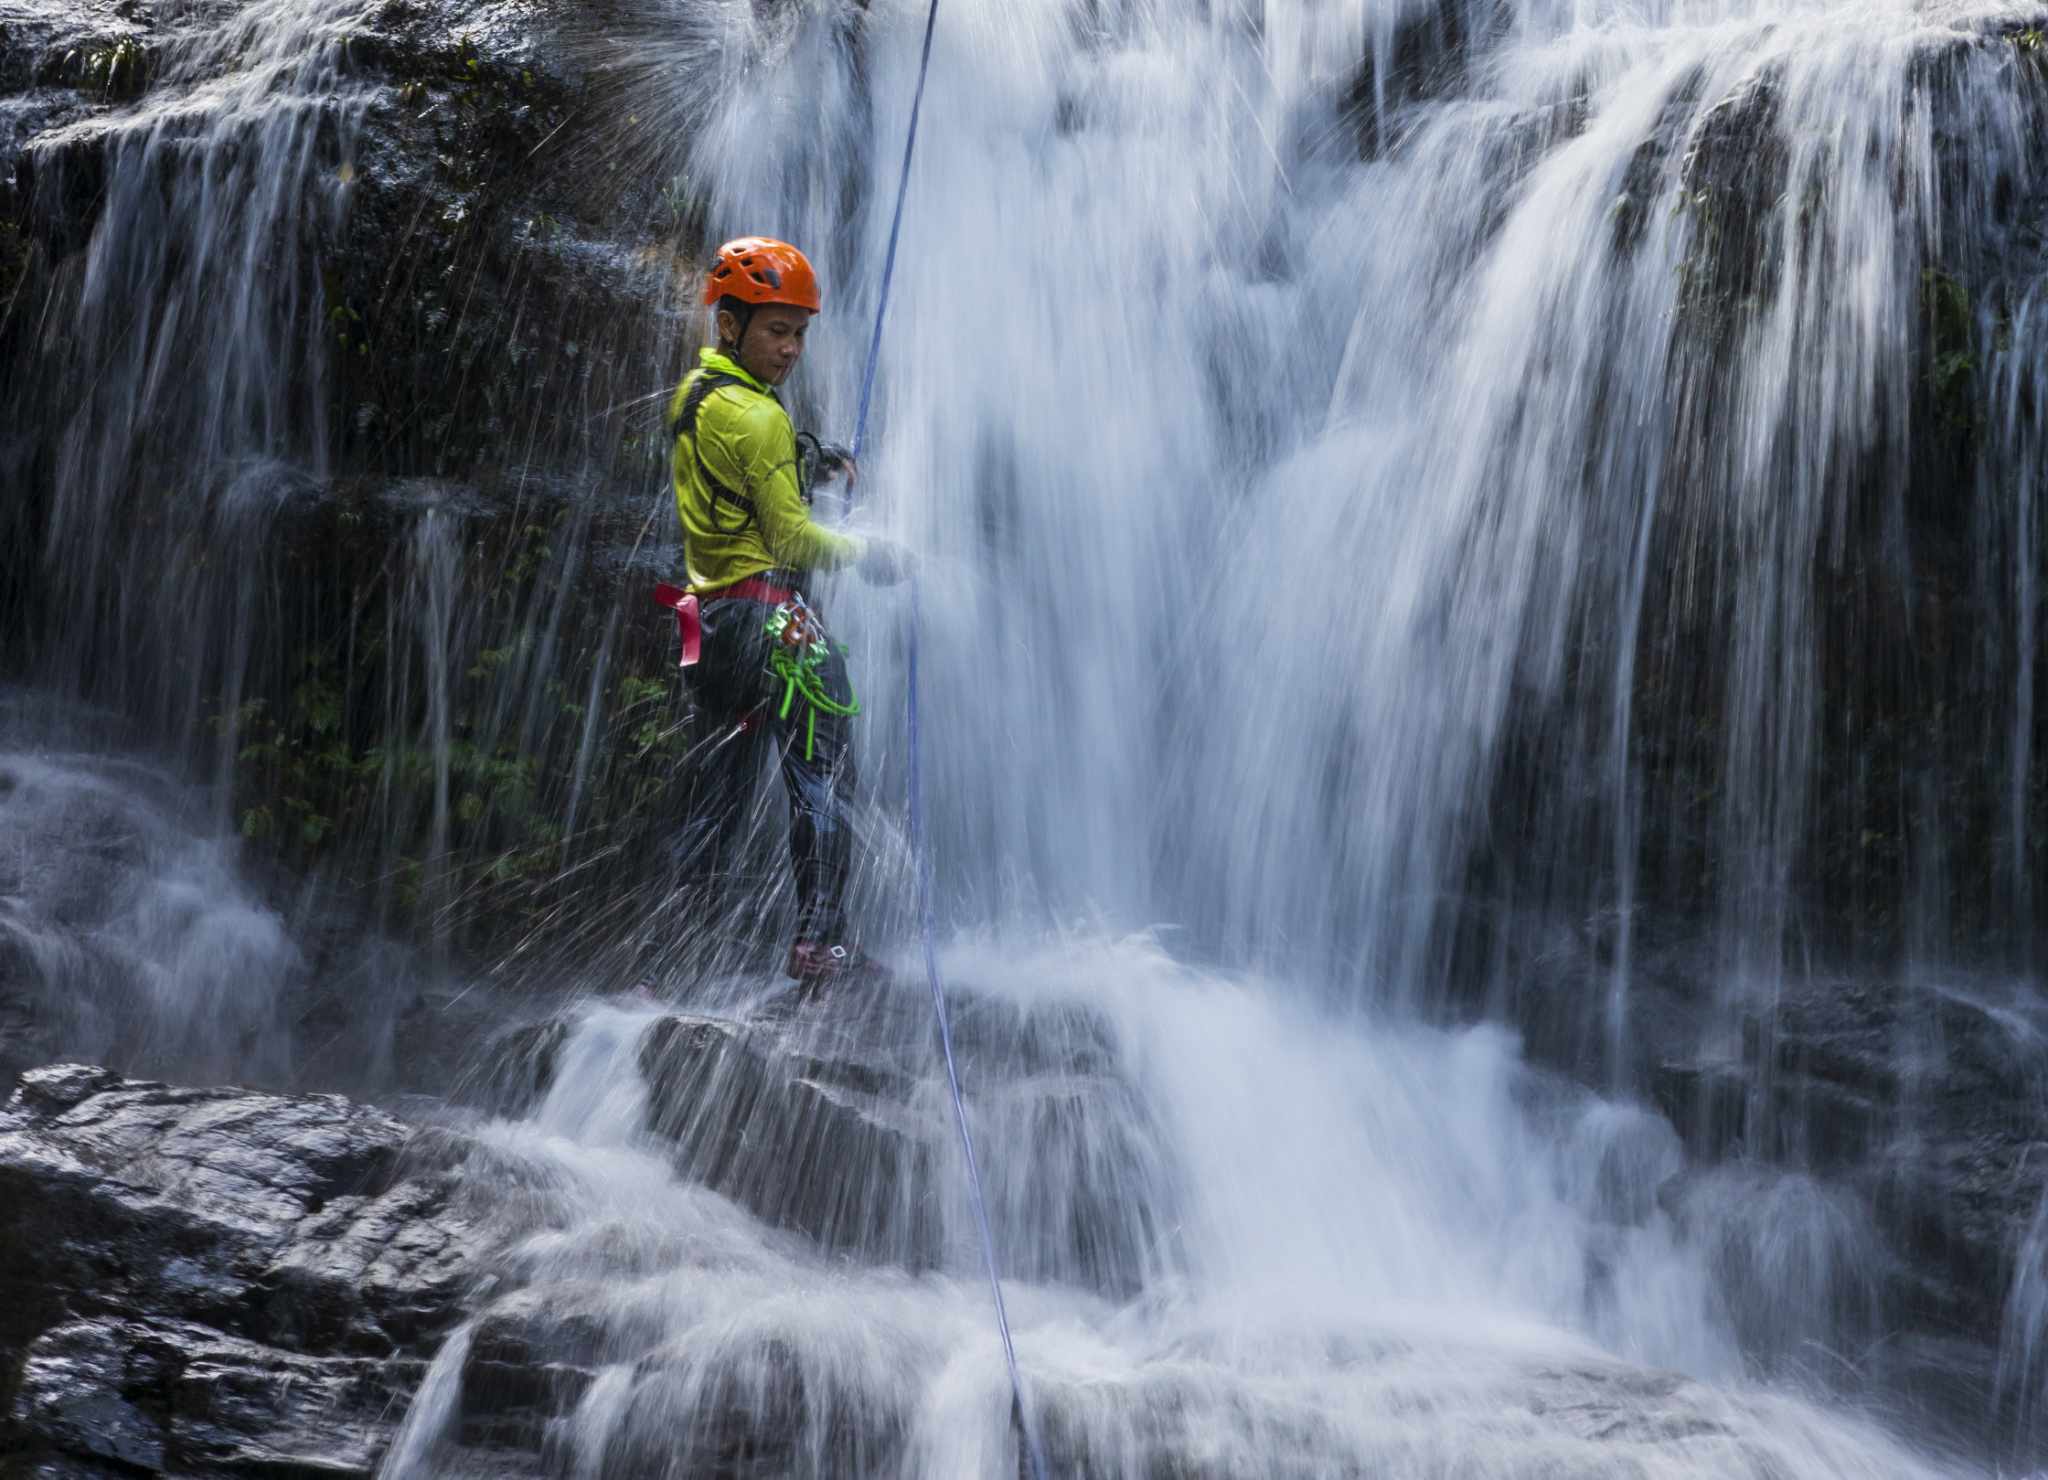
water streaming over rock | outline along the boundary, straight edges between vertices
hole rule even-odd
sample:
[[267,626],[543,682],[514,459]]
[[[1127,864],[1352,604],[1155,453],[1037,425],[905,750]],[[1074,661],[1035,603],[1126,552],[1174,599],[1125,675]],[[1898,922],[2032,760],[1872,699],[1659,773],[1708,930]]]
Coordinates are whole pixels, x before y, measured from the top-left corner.
[[192,799],[148,767],[88,751],[22,746],[12,732],[0,753],[0,822],[7,839],[0,871],[0,952],[4,952],[9,1014],[8,1073],[28,1067],[15,1056],[25,1048],[197,1076],[281,1077],[290,1061],[288,1024],[282,1020],[279,986],[302,973],[302,959],[283,918],[245,886],[228,840],[206,837]]
[[82,121],[38,141],[34,162],[38,198],[61,230],[97,211],[89,243],[75,256],[45,342],[54,485],[43,535],[55,605],[67,614],[47,659],[183,735],[207,718],[196,706],[226,689],[230,710],[276,593],[243,578],[272,535],[271,513],[321,471],[327,442],[327,329],[320,273],[323,253],[346,209],[364,92],[343,82],[342,53],[361,6],[265,0],[265,4],[164,6],[157,56],[112,54],[135,72],[153,65],[159,75],[146,101],[122,113]]
[[[1809,968],[1836,757],[1827,694],[1882,687],[1920,614],[1901,593],[1958,521],[1983,528],[2009,645],[2031,654],[2034,543],[1924,501],[1915,406],[1942,369],[1940,297],[2007,233],[1995,196],[2031,191],[2041,122],[2037,81],[2019,49],[1980,40],[2001,18],[1899,6],[1418,13],[1390,18],[1343,5],[1228,11],[1134,5],[1068,13],[962,6],[942,28],[872,461],[869,511],[927,551],[929,761],[945,896],[958,918],[1158,924],[1259,974],[1246,999],[1432,1012],[1515,993],[1532,940],[1513,923],[1469,924],[1491,870],[1497,895],[1611,923],[1551,1001],[1514,1010],[1583,1074],[1639,1091],[1654,1067],[1633,1014],[1639,912],[1690,901],[1715,923],[1690,949],[1708,988],[1687,1046],[1753,1065],[1740,1137],[1817,1166],[1815,1111],[1777,1038],[1780,995]],[[1141,1032],[1140,1105],[1174,1151],[1112,1201],[1177,1189],[1173,1247],[1121,1320],[1157,1361],[1180,1349],[1164,1288],[1194,1289],[1234,1350],[1261,1329],[1369,1331],[1410,1299],[1430,1311],[1434,1343],[1523,1318],[1649,1362],[1724,1379],[1760,1369],[1856,1388],[1882,1365],[1883,1243],[1860,1194],[1795,1171],[1737,1168],[1671,1180],[1607,1234],[1550,1188],[1598,1183],[1607,1153],[1510,1093],[1500,1045],[1430,1046],[1412,1096],[1389,1082],[1390,1041],[1368,1034],[1305,1064],[1192,982]],[[747,29],[720,10],[663,9],[639,109],[690,126],[679,174],[711,190],[710,221],[806,241],[838,268],[802,396],[824,426],[847,420],[889,201],[876,189],[852,215],[834,179],[885,181],[912,84],[914,16],[874,11],[845,45],[845,16],[820,8]],[[1365,1473],[1429,1461],[1321,1419],[1283,1439],[1256,1413],[1216,1451],[1215,1472]],[[811,1428],[787,1464],[829,1470],[832,1423],[887,1432],[824,1335],[776,1342]],[[859,637],[875,757],[899,759],[893,598],[840,589],[829,599]],[[1059,1387],[1059,1343],[1030,1294],[1024,1343],[1051,1430],[1108,1474],[1140,1463]],[[1928,941],[1944,939],[1939,805],[1902,808],[1909,861],[1877,882]],[[724,1406],[773,1402],[763,1368],[739,1392],[656,1410],[592,1396],[582,1442],[616,1445]],[[1904,1454],[1804,1438],[1799,1457],[1724,1459],[1821,1473],[1913,1467]],[[1167,1412],[1247,1412],[1210,1389],[1198,1399],[1139,1360],[1121,1373]],[[1093,965],[1041,969],[1048,998],[1116,996]],[[2021,689],[2009,763],[2030,777],[2031,689]],[[1994,470],[1985,511],[2032,507]],[[1571,1469],[1620,1473],[1643,1460],[1607,1449]],[[2032,410],[2012,408],[2003,435],[2031,437]],[[990,1166],[1034,1158],[998,1136]]]
[[470,1047],[458,1028],[444,1041],[439,1026],[402,1041],[401,1022],[431,995],[456,993],[408,947],[370,931],[317,886],[251,876],[237,837],[218,828],[216,799],[134,744],[131,729],[113,714],[63,705],[44,690],[0,689],[0,1076],[59,1059],[118,1065],[130,1073],[201,1083],[235,1082],[281,1088],[313,1083],[359,1091],[444,1087]]
[[[1825,1476],[1953,1473],[2039,1438],[2040,1220],[1999,1268],[2010,1284],[1996,1373],[1892,1339],[1903,1311],[1983,1318],[2008,1292],[1934,1292],[1927,1231],[1954,1170],[1927,1149],[1949,1127],[1975,1134],[1965,1097],[2033,1094],[2040,1005],[2026,979],[1972,976],[1975,949],[2030,965],[2039,672],[2043,97],[2030,12],[1987,5],[948,5],[942,21],[858,522],[913,542],[924,556],[926,764],[948,960],[1033,1413],[1062,1474]],[[442,1351],[385,1466],[394,1477],[464,1472],[501,1446],[557,1474],[1000,1475],[1019,1459],[928,1027],[915,992],[790,1014],[705,973],[701,921],[617,922],[587,866],[558,882],[599,932],[670,935],[651,997],[586,1007],[550,1051],[539,1103],[478,1129],[488,1175],[518,1194],[497,1281]],[[319,482],[325,313],[309,263],[349,200],[353,133],[368,106],[338,60],[356,11],[295,0],[195,11],[171,97],[133,114],[105,150],[107,202],[68,299],[80,392],[53,463],[50,596],[80,662],[132,646],[112,694],[188,739],[238,699],[273,586],[231,577],[156,581],[150,541],[111,538],[147,505],[155,457],[201,498],[169,523],[193,554],[255,548],[282,496]],[[670,179],[714,235],[763,230],[813,247],[828,289],[795,402],[821,429],[844,428],[857,394],[922,15],[910,4],[786,7],[653,0],[568,27],[565,46],[610,80],[579,157]],[[402,511],[376,809],[430,909],[449,906],[458,776],[495,738],[537,731],[536,696],[569,673],[554,641],[566,604],[530,610],[488,665],[463,510],[415,484],[379,506]],[[901,596],[834,582],[822,593],[860,674],[867,783],[883,798],[902,785]],[[458,743],[457,670],[502,666],[499,709]],[[865,890],[886,934],[901,854],[880,824]],[[1972,664],[1916,659],[1968,598]],[[593,764],[599,645],[573,753],[576,813]],[[538,1432],[492,1424],[508,1385],[550,1414]],[[156,631],[200,634],[207,670],[175,673]],[[573,521],[556,561],[615,579]],[[1878,994],[1831,973],[1914,959]]]
[[[1745,1380],[1741,1340],[1845,1328],[1828,1292],[1855,1287],[1866,1248],[1855,1219],[1796,1177],[1697,1189],[1718,1229],[1700,1240],[1655,1195],[1683,1160],[1667,1124],[1525,1067],[1504,1033],[1351,1028],[1287,1005],[1284,992],[1178,967],[1149,941],[1086,941],[1023,955],[968,948],[948,953],[948,974],[971,989],[961,1035],[976,1073],[975,1127],[1008,1235],[1012,1312],[1054,1473],[1080,1475],[1923,1475],[1969,1473],[1956,1459],[1921,1459],[1872,1427]],[[532,1390],[515,1372],[550,1374],[560,1413],[545,1442],[555,1474],[999,1475],[1021,1463],[928,1035],[905,1003],[765,1019],[739,995],[706,994],[709,1017],[674,1018],[649,1000],[592,1006],[559,1049],[552,1088],[529,1117],[478,1131],[526,1197],[499,1272],[507,1281],[435,1363],[385,1475],[464,1474]],[[1150,1243],[1135,1292],[1056,1252],[1122,1227]],[[724,1040],[683,1057],[712,1071],[678,1081],[649,1066],[665,1028]],[[831,1200],[897,1196],[929,1218],[832,1223]],[[1059,1115],[1067,1133],[1053,1146],[1019,1101]],[[1098,1077],[1132,1099],[1074,1097],[1075,1078]],[[811,1207],[775,1210],[800,1185]]]

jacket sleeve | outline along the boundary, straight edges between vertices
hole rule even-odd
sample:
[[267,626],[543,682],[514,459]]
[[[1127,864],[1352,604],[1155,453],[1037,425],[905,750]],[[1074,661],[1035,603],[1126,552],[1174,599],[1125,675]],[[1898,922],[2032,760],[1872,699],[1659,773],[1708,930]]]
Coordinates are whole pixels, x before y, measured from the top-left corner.
[[738,484],[753,502],[764,542],[778,565],[798,569],[836,569],[857,561],[865,548],[859,539],[833,532],[815,522],[799,491],[795,437],[788,416],[773,402],[761,397],[748,406],[731,422],[731,448],[741,476]]

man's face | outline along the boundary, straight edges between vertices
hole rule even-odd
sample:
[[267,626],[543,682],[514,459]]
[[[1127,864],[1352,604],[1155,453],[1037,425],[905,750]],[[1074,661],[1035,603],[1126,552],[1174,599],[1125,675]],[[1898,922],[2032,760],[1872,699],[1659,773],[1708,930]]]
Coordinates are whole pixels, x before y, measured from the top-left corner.
[[[793,369],[801,355],[812,311],[792,306],[772,304],[757,307],[746,326],[743,337],[731,352],[734,359],[748,372],[769,386],[779,385]],[[731,345],[740,328],[736,315],[722,311],[718,316],[721,341]]]

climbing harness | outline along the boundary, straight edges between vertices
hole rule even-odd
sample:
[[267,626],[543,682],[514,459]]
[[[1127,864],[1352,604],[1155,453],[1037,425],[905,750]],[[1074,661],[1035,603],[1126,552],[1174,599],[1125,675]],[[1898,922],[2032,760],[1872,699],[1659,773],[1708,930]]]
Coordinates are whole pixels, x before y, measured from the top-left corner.
[[842,701],[831,695],[821,671],[835,650],[820,620],[801,595],[791,594],[769,617],[763,629],[770,640],[769,669],[785,683],[777,719],[787,719],[796,698],[801,695],[807,707],[804,759],[808,762],[814,758],[817,721],[819,713],[848,718],[861,710],[848,678],[846,698]]
[[[925,833],[922,800],[918,633],[922,622],[917,577],[910,580],[911,611],[907,642],[906,692],[908,813],[923,957],[947,1072],[950,1092],[1016,1414],[1034,1480],[1046,1480],[1046,1465],[1030,1407],[1026,1403],[1007,1314],[983,1188],[963,1100],[950,1031],[949,1017],[936,957],[931,864]],[[929,70],[939,0],[931,0],[923,39],[919,73],[911,109],[898,190],[850,455],[856,460],[862,448],[903,219],[922,100]]]

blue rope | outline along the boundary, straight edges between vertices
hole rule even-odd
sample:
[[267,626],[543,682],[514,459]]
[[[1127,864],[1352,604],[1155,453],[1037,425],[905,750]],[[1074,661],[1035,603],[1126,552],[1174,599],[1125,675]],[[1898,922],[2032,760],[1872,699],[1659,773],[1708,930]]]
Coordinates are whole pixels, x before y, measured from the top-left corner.
[[877,367],[886,311],[893,279],[916,138],[935,31],[938,0],[931,0],[923,41],[918,80],[914,94],[900,176],[898,195],[886,252],[874,329],[866,361],[855,430],[851,446],[852,455],[857,460],[863,444]]
[[[923,957],[947,1072],[949,1087],[1018,1423],[1023,1436],[1034,1480],[1046,1480],[1045,1460],[1025,1397],[1006,1309],[983,1186],[974,1149],[951,1038],[949,1017],[936,957],[931,864],[925,836],[922,796],[918,634],[921,624],[921,602],[915,577],[910,582],[911,612],[907,643],[907,700],[908,812]],[[939,0],[931,0],[924,34],[918,79],[911,110],[898,191],[881,281],[875,324],[865,367],[852,451],[856,461],[863,445],[899,242],[923,97],[930,63]]]
[[915,580],[911,584],[911,623],[907,647],[909,811],[910,839],[914,862],[923,956],[947,1071],[950,1091],[1009,1378],[1034,1480],[1046,1480],[1045,1460],[1024,1394],[1002,1290],[984,1193],[963,1101],[950,1032],[949,1017],[936,959],[930,856],[925,839],[921,792],[918,631],[922,609]]

